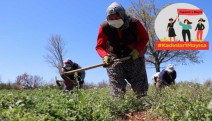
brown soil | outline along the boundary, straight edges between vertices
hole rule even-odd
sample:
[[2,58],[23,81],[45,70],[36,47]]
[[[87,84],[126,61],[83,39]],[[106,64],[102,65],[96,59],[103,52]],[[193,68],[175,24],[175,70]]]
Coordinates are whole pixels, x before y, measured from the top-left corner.
[[150,117],[149,113],[151,112],[145,111],[140,111],[142,112],[137,112],[125,114],[125,118],[124,116],[122,120],[121,118],[120,121],[166,121],[167,119],[166,118],[158,117],[155,113],[154,115]]

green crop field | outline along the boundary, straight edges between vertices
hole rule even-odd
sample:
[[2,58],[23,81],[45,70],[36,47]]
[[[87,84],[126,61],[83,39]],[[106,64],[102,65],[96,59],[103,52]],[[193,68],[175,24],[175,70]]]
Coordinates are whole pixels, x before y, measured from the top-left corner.
[[[84,90],[76,90],[67,93],[63,93],[58,89],[51,88],[47,89],[21,90],[0,90],[0,121],[45,121],[49,120],[56,121],[103,121],[126,120],[135,117],[135,112],[145,112],[145,116],[139,116],[146,120],[170,120],[177,121],[181,120],[192,121],[211,121],[212,117],[212,111],[210,106],[209,108],[209,103],[212,98],[212,91],[210,86],[204,86],[199,84],[191,83],[182,83],[170,88],[166,88],[162,90],[155,90],[150,87],[148,94],[145,98],[140,99],[136,99],[131,90],[128,90],[125,99],[114,99],[110,97],[108,88],[96,88]],[[131,113],[131,117],[127,115]]]

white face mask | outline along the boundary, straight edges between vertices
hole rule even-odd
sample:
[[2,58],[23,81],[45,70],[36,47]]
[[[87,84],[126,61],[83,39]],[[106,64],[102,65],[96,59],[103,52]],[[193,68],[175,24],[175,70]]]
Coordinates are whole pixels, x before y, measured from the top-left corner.
[[66,70],[72,70],[72,67],[65,67]]
[[122,19],[117,19],[119,20],[108,20],[108,24],[116,28],[120,28],[124,23]]

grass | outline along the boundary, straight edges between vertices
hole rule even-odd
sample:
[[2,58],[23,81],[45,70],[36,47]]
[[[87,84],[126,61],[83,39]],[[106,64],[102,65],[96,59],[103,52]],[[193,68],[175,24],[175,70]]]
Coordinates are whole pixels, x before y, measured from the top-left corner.
[[131,112],[140,112],[145,111],[147,115],[144,117],[148,120],[155,120],[155,118],[158,120],[174,120],[172,121],[185,120],[189,121],[197,120],[201,120],[206,121],[212,119],[212,113],[207,107],[209,103],[212,98],[212,92],[206,84],[206,86],[194,83],[181,83],[181,84],[168,88],[161,90],[155,90],[150,87],[148,94],[149,95],[142,99],[136,99],[133,93],[129,89],[124,99],[114,99],[110,97],[108,88],[96,88],[85,90],[80,91],[76,90],[67,93],[63,93],[57,89],[46,89],[24,90],[0,90],[0,120],[5,121],[16,121],[20,120],[41,121],[51,120],[74,121],[101,121],[122,120],[127,119],[126,113],[127,115]]

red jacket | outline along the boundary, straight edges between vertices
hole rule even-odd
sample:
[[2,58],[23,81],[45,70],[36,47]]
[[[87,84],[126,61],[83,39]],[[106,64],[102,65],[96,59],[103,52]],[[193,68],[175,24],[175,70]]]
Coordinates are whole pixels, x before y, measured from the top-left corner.
[[[137,22],[137,41],[134,43],[128,46],[131,50],[136,49],[140,54],[141,57],[144,54],[143,51],[149,39],[148,34],[144,27],[143,26],[140,22]],[[109,53],[105,50],[107,50],[107,46],[108,38],[106,34],[104,32],[102,28],[102,26],[100,26],[98,35],[96,49],[98,53],[102,58],[108,54]],[[117,31],[118,34],[121,39],[122,36],[122,31]],[[135,21],[135,19],[132,19],[132,21]]]

